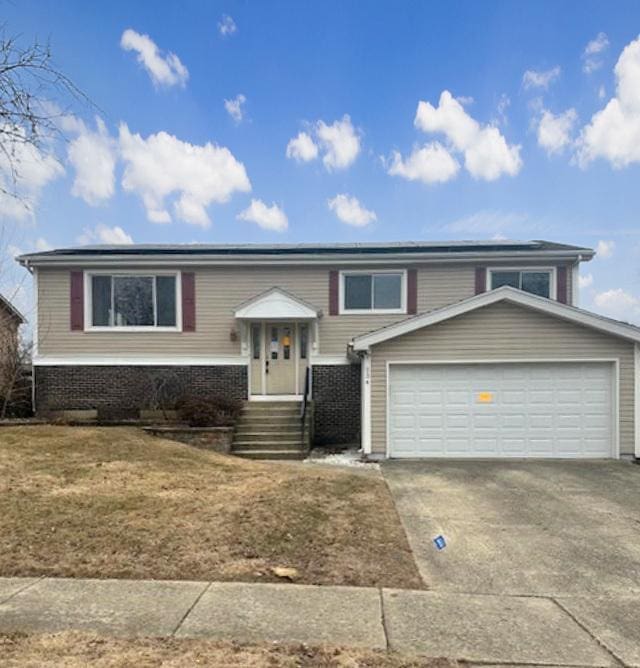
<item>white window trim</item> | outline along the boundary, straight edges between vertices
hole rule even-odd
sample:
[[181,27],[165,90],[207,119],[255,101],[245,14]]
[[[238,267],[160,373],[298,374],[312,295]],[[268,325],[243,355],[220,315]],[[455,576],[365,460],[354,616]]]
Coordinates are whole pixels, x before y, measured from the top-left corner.
[[[407,269],[373,269],[371,270],[361,271],[341,270],[339,274],[339,315],[363,315],[396,314],[407,314]],[[401,274],[401,307],[394,309],[378,309],[374,308],[368,309],[346,309],[344,305],[345,293],[344,285],[346,276],[363,275],[378,275],[381,274]]]
[[[177,270],[123,270],[85,270],[83,278],[84,290],[84,331],[89,332],[182,332],[182,312],[181,271]],[[145,276],[149,277],[160,276],[174,276],[176,280],[176,326],[93,326],[92,321],[92,276]],[[154,299],[154,319],[156,306]]]
[[486,290],[488,291],[492,290],[491,283],[491,274],[497,272],[518,272],[522,273],[533,272],[541,273],[545,272],[550,274],[550,282],[549,289],[550,291],[549,298],[557,301],[557,266],[513,266],[497,267],[487,267],[486,276]]

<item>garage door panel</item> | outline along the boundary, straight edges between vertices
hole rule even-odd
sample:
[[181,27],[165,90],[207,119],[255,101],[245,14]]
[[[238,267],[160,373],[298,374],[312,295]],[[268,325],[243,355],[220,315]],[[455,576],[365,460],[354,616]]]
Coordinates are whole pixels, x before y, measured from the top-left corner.
[[389,383],[389,446],[391,457],[612,457],[613,412],[612,366],[605,363],[507,363],[503,364],[391,365]]
[[417,420],[415,414],[402,415],[404,414],[396,414],[392,420],[392,424],[395,429],[409,428],[413,429],[415,426]]
[[[470,451],[471,445],[471,441],[467,438],[458,438],[452,437],[447,439],[446,444],[446,454],[451,455],[461,455],[466,453]],[[440,442],[440,447],[438,450],[440,452],[441,444]]]
[[513,456],[524,456],[526,452],[526,440],[523,438],[512,438],[507,435],[503,435],[502,439],[502,454]]
[[442,428],[444,424],[444,417],[441,413],[434,415],[428,415],[422,414],[418,416],[418,424],[421,429],[433,429]]
[[463,428],[467,429],[471,426],[471,422],[472,416],[467,413],[460,414],[446,414],[445,422],[447,429],[454,428]]

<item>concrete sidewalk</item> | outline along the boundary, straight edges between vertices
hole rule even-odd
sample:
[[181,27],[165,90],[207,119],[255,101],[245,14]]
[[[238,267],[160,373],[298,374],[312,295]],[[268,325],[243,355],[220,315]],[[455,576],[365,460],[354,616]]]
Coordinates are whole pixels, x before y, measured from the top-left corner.
[[621,665],[579,618],[580,603],[566,605],[544,597],[495,596],[369,588],[175,581],[147,581],[29,578],[0,578],[0,631],[51,632],[73,629],[91,631],[106,635],[198,637],[246,642],[274,642],[336,645],[382,649],[483,663],[600,666]]

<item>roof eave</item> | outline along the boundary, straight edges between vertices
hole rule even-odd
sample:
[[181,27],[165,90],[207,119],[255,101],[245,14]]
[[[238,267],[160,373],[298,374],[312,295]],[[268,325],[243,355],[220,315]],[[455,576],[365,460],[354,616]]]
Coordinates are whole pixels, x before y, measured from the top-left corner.
[[177,265],[209,264],[216,265],[253,264],[329,264],[338,262],[346,264],[356,264],[397,263],[410,261],[431,262],[464,262],[484,260],[518,259],[552,259],[556,261],[589,261],[595,254],[591,249],[515,250],[504,249],[499,251],[437,252],[403,252],[312,254],[283,253],[278,255],[206,254],[184,254],[147,253],[133,254],[92,253],[54,254],[38,253],[21,255],[15,259],[24,267],[40,266],[115,265]]

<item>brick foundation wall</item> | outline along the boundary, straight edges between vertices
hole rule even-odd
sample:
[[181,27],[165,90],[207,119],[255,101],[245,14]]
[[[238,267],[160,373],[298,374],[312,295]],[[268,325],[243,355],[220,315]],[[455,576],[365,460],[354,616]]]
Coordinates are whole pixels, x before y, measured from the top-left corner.
[[360,441],[361,395],[361,370],[359,365],[313,365],[312,389],[314,405],[314,444],[321,445],[355,443]]
[[35,404],[37,415],[44,416],[53,411],[85,409],[97,409],[100,420],[138,418],[140,409],[149,407],[149,401],[152,395],[150,388],[154,381],[162,380],[176,392],[200,395],[214,395],[246,399],[248,386],[246,366],[236,365],[218,366],[34,366]]

